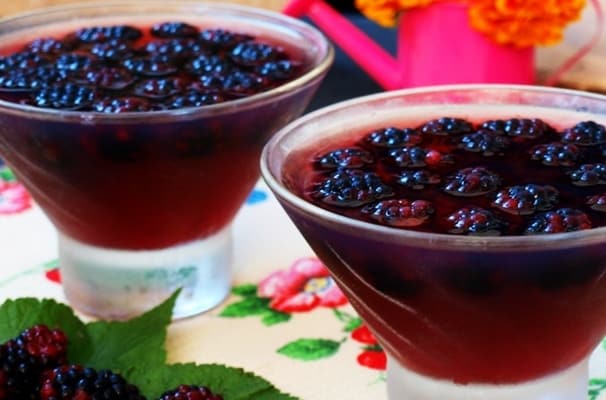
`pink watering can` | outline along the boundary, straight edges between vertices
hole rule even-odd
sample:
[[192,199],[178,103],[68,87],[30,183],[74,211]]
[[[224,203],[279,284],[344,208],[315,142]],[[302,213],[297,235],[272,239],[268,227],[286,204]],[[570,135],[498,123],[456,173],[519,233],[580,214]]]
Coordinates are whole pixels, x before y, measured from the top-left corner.
[[[520,48],[498,44],[492,41],[470,26],[467,5],[460,1],[438,1],[427,6],[408,10],[401,15],[397,30],[397,53],[394,57],[323,0],[290,0],[282,11],[286,14],[295,17],[307,16],[372,78],[386,90],[419,86],[462,83],[495,83],[532,84],[536,83],[534,54],[534,47]],[[597,38],[574,57],[573,62],[590,50]],[[571,64],[563,67],[569,69]]]

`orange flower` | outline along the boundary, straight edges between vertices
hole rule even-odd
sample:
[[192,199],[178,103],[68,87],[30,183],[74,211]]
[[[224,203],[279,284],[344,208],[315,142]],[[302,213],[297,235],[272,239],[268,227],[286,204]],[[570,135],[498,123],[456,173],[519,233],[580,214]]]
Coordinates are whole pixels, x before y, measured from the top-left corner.
[[398,15],[401,11],[430,4],[433,0],[356,0],[355,5],[366,17],[385,27],[391,27],[395,25]]
[[[564,28],[570,23],[578,19],[587,0],[457,0],[469,4],[470,23],[473,28],[486,35],[497,43],[522,47],[554,44],[559,42],[562,38]],[[381,25],[386,27],[395,25],[399,14],[405,10],[447,0],[356,0],[355,5],[365,16]]]
[[471,0],[469,13],[471,26],[501,44],[523,47],[538,45],[546,45],[558,43],[562,38],[564,28],[571,22],[578,19],[585,4],[585,0]]

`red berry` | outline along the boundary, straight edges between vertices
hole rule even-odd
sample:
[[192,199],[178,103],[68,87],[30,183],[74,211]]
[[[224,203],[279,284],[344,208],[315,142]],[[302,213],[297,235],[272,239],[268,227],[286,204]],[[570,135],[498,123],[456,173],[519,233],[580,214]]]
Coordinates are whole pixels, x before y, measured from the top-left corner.
[[366,350],[360,353],[357,358],[357,362],[361,365],[373,369],[381,370],[385,370],[387,365],[387,359],[386,355],[384,351],[370,350]]
[[377,340],[373,334],[366,325],[362,325],[351,332],[351,338],[359,342],[370,345],[377,345]]

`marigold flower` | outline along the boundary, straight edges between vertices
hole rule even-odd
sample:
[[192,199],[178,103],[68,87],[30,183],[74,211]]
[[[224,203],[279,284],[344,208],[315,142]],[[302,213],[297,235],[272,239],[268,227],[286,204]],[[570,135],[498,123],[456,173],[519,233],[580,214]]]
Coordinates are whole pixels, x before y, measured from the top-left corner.
[[[469,14],[471,26],[491,39],[500,44],[524,47],[539,45],[548,45],[558,43],[562,38],[564,28],[570,23],[578,19],[586,4],[586,0],[459,0],[469,4]],[[383,26],[394,26],[400,13],[406,10],[448,0],[356,0],[355,5],[365,16]]]
[[393,27],[396,23],[397,16],[400,10],[398,0],[356,0],[355,5],[360,11],[363,14],[369,19],[384,27]]
[[517,47],[525,47],[537,45],[548,45],[558,43],[562,38],[564,29],[569,23],[578,19],[585,4],[585,0],[471,0],[469,12],[471,27],[483,33],[498,43],[506,45],[513,45]]

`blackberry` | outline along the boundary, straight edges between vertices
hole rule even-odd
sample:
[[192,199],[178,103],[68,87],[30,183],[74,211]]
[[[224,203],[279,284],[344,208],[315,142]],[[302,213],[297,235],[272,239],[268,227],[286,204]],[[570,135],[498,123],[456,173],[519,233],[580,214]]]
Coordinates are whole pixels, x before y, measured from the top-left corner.
[[89,87],[68,83],[62,84],[59,83],[42,87],[33,93],[33,104],[39,107],[48,108],[74,110],[86,109],[90,108],[96,97],[95,91]]
[[476,132],[464,135],[461,139],[459,147],[467,151],[481,153],[485,156],[490,156],[503,153],[509,145],[509,140],[497,132],[482,129]]
[[64,71],[60,71],[46,66],[26,71],[20,70],[15,70],[0,72],[0,90],[13,91],[28,91],[32,89],[40,88],[43,86],[64,81],[68,75]]
[[24,349],[32,356],[36,357],[40,361],[43,366],[56,365],[61,364],[66,362],[67,346],[67,339],[64,333],[60,329],[52,330],[44,325],[37,325],[23,331],[16,339],[17,344]]
[[514,119],[500,120],[492,120],[486,121],[481,125],[481,129],[483,129],[495,132],[501,132],[506,135],[512,137],[517,137],[529,139],[537,139],[553,131],[552,127],[540,119],[526,119],[512,118]]
[[419,190],[423,189],[427,185],[436,184],[440,182],[440,176],[432,173],[426,170],[407,170],[402,172],[399,176],[397,181],[400,185],[410,189]]
[[168,109],[175,109],[187,107],[197,107],[215,104],[225,101],[225,100],[220,94],[202,92],[194,90],[190,90],[185,93],[176,95],[164,102],[164,103]]
[[146,99],[137,97],[119,97],[117,98],[111,98],[100,100],[93,105],[93,110],[104,113],[140,112],[143,111],[153,111],[161,109],[159,106]]
[[85,77],[86,82],[92,85],[109,90],[122,90],[128,87],[136,81],[136,80],[130,72],[121,68],[104,67],[99,69],[93,69],[86,72]]
[[32,51],[23,51],[4,57],[0,57],[0,71],[9,71],[20,70],[24,72],[44,66],[50,65],[53,61],[47,55]]
[[223,400],[222,396],[218,394],[214,394],[209,388],[203,386],[191,385],[181,385],[174,389],[166,391],[162,394],[158,400]]
[[142,50],[151,56],[158,55],[166,56],[172,59],[184,59],[192,57],[204,52],[202,45],[193,39],[171,39],[169,40],[158,40],[149,42]]
[[38,38],[26,45],[26,49],[31,52],[36,53],[40,53],[50,55],[57,55],[71,50],[73,46],[68,45],[66,42],[62,41],[52,38]]
[[196,83],[192,85],[192,88],[199,87],[202,91],[206,91],[206,92],[210,91],[215,92],[222,91],[224,86],[224,78],[220,76],[205,74],[207,75],[201,75]]
[[439,152],[435,150],[430,150],[417,146],[409,146],[405,147],[391,149],[388,153],[389,157],[397,166],[413,168],[417,167],[434,166],[442,163],[451,162],[451,157],[448,155],[443,155]]
[[580,150],[575,144],[566,144],[559,142],[548,143],[535,146],[530,150],[531,159],[539,161],[548,166],[563,166],[567,167],[572,166],[577,162],[580,157]]
[[606,143],[606,129],[604,126],[593,121],[583,121],[575,125],[575,126],[564,131],[561,138],[562,142],[569,143],[573,143],[579,146],[593,146]]
[[67,340],[62,331],[52,330],[43,325],[36,325],[24,331],[16,338],[0,345],[0,399],[39,400],[38,391],[40,384],[40,377],[45,369],[55,367],[66,361],[66,354]]
[[199,38],[202,43],[212,48],[229,50],[239,44],[253,40],[253,37],[245,34],[240,34],[221,29],[208,29],[200,32]]
[[224,77],[223,82],[223,86],[226,93],[235,97],[243,97],[255,94],[264,89],[262,80],[257,75],[240,71],[236,71],[231,73]]
[[455,175],[448,177],[444,187],[444,191],[449,194],[456,196],[479,196],[496,190],[501,185],[501,179],[497,174],[483,167],[470,167],[458,171]]
[[56,60],[55,63],[55,68],[60,70],[75,71],[80,71],[85,69],[89,69],[97,64],[98,59],[94,56],[87,53],[73,52],[61,54]]
[[267,62],[263,64],[256,69],[256,73],[260,76],[272,82],[278,82],[290,79],[298,72],[298,66],[291,61],[287,60],[281,60],[277,61],[273,61]]
[[533,217],[526,228],[525,234],[544,234],[570,232],[581,230],[590,229],[592,225],[591,221],[585,213],[577,209],[567,208],[563,208],[556,210],[542,213]]
[[370,218],[384,225],[400,227],[412,227],[421,225],[431,217],[434,213],[434,208],[430,202],[423,200],[417,200],[411,201],[407,199],[393,199],[382,201],[365,207],[361,210],[363,214],[368,214]]
[[136,52],[130,43],[126,41],[114,39],[106,42],[97,43],[92,46],[90,50],[90,53],[103,60],[115,62],[132,57]]
[[448,232],[454,234],[493,236],[498,236],[504,233],[507,228],[507,223],[491,211],[478,207],[464,207],[451,214],[447,218],[447,222],[449,226]]
[[163,38],[179,38],[196,37],[199,32],[197,28],[189,24],[182,22],[166,22],[162,23],[156,24],[151,28],[151,34],[156,37]]
[[119,25],[115,26],[107,26],[89,27],[80,29],[75,32],[75,36],[79,41],[87,43],[108,41],[114,39],[130,41],[134,41],[142,37],[142,33],[139,29],[125,25]]
[[606,212],[606,193],[602,193],[588,197],[587,202],[586,204],[590,206],[590,208],[596,211],[602,212]]
[[579,186],[594,186],[599,185],[606,184],[606,164],[602,163],[597,163],[595,164],[584,164],[580,166],[576,169],[568,173],[573,184]]
[[145,57],[135,57],[124,60],[122,64],[126,69],[134,73],[145,76],[156,77],[171,75],[177,72],[177,68],[172,59],[164,55],[152,55]]
[[347,168],[360,168],[373,163],[374,160],[371,154],[363,149],[351,147],[349,148],[338,149],[330,152],[319,157],[318,162],[317,162],[320,168],[328,169]]
[[258,66],[270,62],[278,60],[281,56],[281,52],[274,47],[267,44],[255,42],[244,42],[236,45],[230,52],[230,57],[236,64],[244,66]]
[[518,215],[528,215],[538,211],[544,211],[553,208],[559,201],[559,193],[557,189],[549,185],[526,184],[528,185],[521,185],[511,186],[497,193],[493,205],[506,212]]
[[188,84],[183,79],[174,77],[168,77],[170,78],[149,79],[136,84],[133,90],[135,95],[151,99],[163,99],[184,91]]
[[210,73],[215,74],[226,75],[236,68],[232,62],[217,55],[210,55],[202,54],[192,60],[185,66],[188,72],[195,75],[202,75]]
[[425,134],[440,135],[456,135],[470,133],[473,131],[473,127],[471,123],[463,119],[448,117],[443,117],[441,118],[429,121],[420,127],[420,131]]
[[139,389],[135,386],[129,383],[120,375],[108,370],[96,370],[92,368],[86,368],[76,365],[64,365],[48,371],[43,376],[39,396],[40,400],[145,400],[144,396],[140,394]]
[[421,135],[417,130],[410,128],[401,129],[393,127],[388,127],[383,129],[375,130],[365,137],[365,141],[376,147],[383,148],[390,148],[403,147],[410,145],[419,144],[421,141]]
[[313,189],[312,195],[327,204],[342,207],[353,208],[394,195],[392,188],[383,183],[379,176],[371,172],[366,172],[358,170],[346,170],[337,170]]

